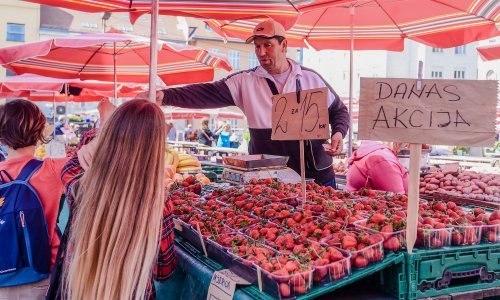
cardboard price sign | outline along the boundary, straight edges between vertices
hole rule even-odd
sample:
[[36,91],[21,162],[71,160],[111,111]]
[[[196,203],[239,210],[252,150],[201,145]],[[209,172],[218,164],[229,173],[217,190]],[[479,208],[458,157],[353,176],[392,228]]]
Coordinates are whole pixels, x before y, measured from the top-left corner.
[[300,100],[297,102],[297,93],[291,93],[275,95],[272,99],[272,140],[300,140],[329,139],[329,121],[327,101],[328,93],[328,87],[300,91]]
[[235,274],[229,270],[226,269],[218,271],[214,271],[207,295],[207,300],[226,300],[233,299],[234,294],[237,284],[242,285],[249,285],[250,283]]
[[497,97],[497,81],[475,80],[422,80],[421,89],[417,91],[417,84],[415,79],[405,79],[361,78],[361,85],[359,119],[359,139],[447,145],[482,146],[492,146],[495,139],[495,125]]

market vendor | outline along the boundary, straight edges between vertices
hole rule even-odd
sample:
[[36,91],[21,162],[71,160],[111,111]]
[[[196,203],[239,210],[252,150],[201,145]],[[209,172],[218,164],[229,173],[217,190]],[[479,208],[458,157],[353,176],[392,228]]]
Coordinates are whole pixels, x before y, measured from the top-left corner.
[[349,168],[347,174],[347,190],[352,191],[356,191],[364,187],[396,193],[408,193],[408,172],[398,159],[397,154],[401,148],[402,143],[392,143],[386,144],[376,141],[363,141],[360,146],[349,159]]
[[319,74],[312,70],[304,67],[292,60],[286,58],[287,42],[284,26],[270,18],[256,25],[252,35],[245,41],[249,43],[254,42],[256,55],[261,66],[232,74],[222,80],[211,83],[195,84],[177,88],[172,88],[157,92],[156,99],[159,105],[170,105],[188,108],[217,108],[237,105],[245,114],[249,125],[251,138],[249,146],[249,154],[267,154],[289,156],[288,166],[300,174],[299,141],[277,141],[271,140],[271,127],[272,95],[281,94],[316,88],[329,87],[328,102],[329,117],[331,128],[331,149],[326,153],[322,146],[325,141],[318,140],[306,141],[305,157],[306,161],[306,177],[315,179],[317,183],[331,186],[335,186],[335,178],[332,166],[332,156],[340,154],[343,148],[343,140],[349,128],[349,117],[347,109],[335,92]]

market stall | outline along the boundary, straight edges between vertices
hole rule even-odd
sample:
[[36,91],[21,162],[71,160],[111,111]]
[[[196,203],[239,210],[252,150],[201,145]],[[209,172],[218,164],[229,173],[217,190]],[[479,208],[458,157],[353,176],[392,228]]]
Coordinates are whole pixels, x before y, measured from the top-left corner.
[[[336,191],[309,183],[307,201],[302,201],[300,186],[264,179],[230,187],[204,186],[199,195],[178,190],[171,192],[171,198],[175,205],[177,245],[181,261],[180,265],[185,277],[180,284],[195,284],[198,288],[194,291],[181,287],[180,291],[200,294],[187,294],[197,299],[205,298],[212,282],[213,270],[229,269],[253,284],[249,287],[239,287],[234,294],[235,300],[250,297],[258,299],[287,298],[307,299],[324,295],[369,276],[377,277],[378,288],[399,299],[413,299],[453,293],[500,288],[498,277],[500,270],[496,260],[500,258],[498,212],[441,201],[420,201],[419,233],[414,254],[406,254],[405,214],[408,200],[407,196],[368,190],[351,193]],[[300,268],[282,275],[290,261],[298,261]],[[471,222],[463,223],[456,218],[460,215]],[[467,279],[463,282],[455,283],[457,278]],[[268,253],[259,259],[260,251]]]

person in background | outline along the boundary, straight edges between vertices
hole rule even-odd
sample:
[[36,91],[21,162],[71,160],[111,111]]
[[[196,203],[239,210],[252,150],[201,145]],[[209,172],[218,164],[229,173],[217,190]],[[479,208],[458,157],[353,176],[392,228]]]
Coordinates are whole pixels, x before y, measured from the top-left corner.
[[65,125],[67,122],[66,118],[61,116],[58,122],[56,122],[55,127],[55,134],[56,136],[60,135],[64,135],[62,129]]
[[[292,60],[287,58],[287,43],[286,32],[283,26],[272,19],[268,19],[256,25],[251,36],[247,39],[247,43],[253,43],[260,66],[232,74],[221,80],[210,83],[193,84],[182,87],[165,89],[161,91],[157,91],[156,100],[159,105],[168,105],[189,108],[217,108],[231,106],[238,106],[244,113],[247,119],[251,137],[249,148],[249,154],[266,154],[288,156],[288,166],[300,174],[300,160],[299,141],[276,141],[271,139],[272,131],[272,120],[271,116],[273,95],[291,93],[298,93],[302,90],[328,87],[327,103],[331,136],[331,146],[327,152],[323,149],[324,140],[305,141],[306,177],[315,179],[318,184],[335,187],[335,175],[332,167],[333,161],[332,157],[341,153],[343,148],[343,139],[347,134],[350,122],[349,115],[346,107],[330,85],[315,71],[304,67]],[[138,97],[147,98],[147,92],[143,92]]]
[[176,264],[172,216],[173,206],[171,201],[166,199],[164,181],[164,167],[165,137],[168,126],[165,122],[163,113],[156,104],[143,100],[132,100],[120,106],[111,114],[114,108],[109,101],[100,104],[101,121],[103,126],[100,132],[90,131],[83,138],[79,150],[70,160],[62,172],[70,214],[70,225],[63,237],[64,245],[58,259],[57,275],[53,272],[52,277],[59,279],[52,282],[48,297],[59,297],[66,299],[155,299],[155,292],[153,280],[164,281],[171,275]]
[[[0,106],[0,142],[8,148],[8,155],[6,160],[0,163],[0,170],[5,171],[13,178],[17,178],[23,168],[31,161],[36,159],[34,155],[36,146],[40,142],[46,142],[44,135],[44,130],[46,123],[46,118],[38,107],[30,101],[17,99]],[[53,159],[46,158],[39,169],[34,173],[29,182],[36,191],[39,197],[44,210],[50,242],[51,252],[51,269],[53,268],[60,241],[59,236],[56,231],[56,224],[63,187],[60,176],[63,166],[69,160],[65,158]],[[36,283],[0,288],[0,299],[44,299],[49,283],[49,278]],[[3,175],[4,180],[8,178]]]
[[3,144],[0,144],[0,162],[5,161],[8,154],[7,146]]
[[173,123],[169,121],[168,126],[171,127],[171,128],[168,134],[167,139],[170,141],[176,141],[177,137],[177,132],[175,127]]
[[360,147],[354,152],[352,157],[350,157],[348,162],[349,166],[347,174],[347,191],[356,191],[364,187],[396,193],[408,193],[408,173],[404,166],[399,161],[397,154],[402,147],[402,143],[393,143],[389,145],[376,141],[362,141]]
[[198,141],[199,143],[207,146],[211,146],[214,139],[213,138],[213,134],[211,130],[209,128],[209,121],[208,119],[204,119],[201,123],[201,127],[198,131]]
[[193,134],[192,125],[190,124],[188,124],[184,131],[184,140],[187,141],[192,141],[193,139]]
[[218,135],[217,146],[218,147],[224,147],[229,148],[230,146],[231,127],[230,124],[226,123],[223,127],[219,129],[216,133]]

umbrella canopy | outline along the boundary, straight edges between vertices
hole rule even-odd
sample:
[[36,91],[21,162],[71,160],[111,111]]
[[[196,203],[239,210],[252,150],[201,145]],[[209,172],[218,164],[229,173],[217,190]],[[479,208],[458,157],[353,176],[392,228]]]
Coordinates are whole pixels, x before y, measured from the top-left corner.
[[[0,64],[18,74],[31,73],[59,78],[78,78],[84,80],[114,81],[115,67],[118,82],[130,82],[147,83],[149,76],[149,39],[128,34],[108,33],[99,33],[55,38],[49,40],[23,44],[4,48],[0,48]],[[212,81],[214,74],[214,68],[221,68],[231,70],[229,63],[224,58],[209,53],[202,49],[190,46],[158,41],[158,68],[157,75],[168,85],[172,85]]]
[[218,109],[197,109],[175,108],[167,109],[164,109],[164,114],[166,119],[174,120],[185,119],[183,120],[199,119],[208,118],[212,116],[215,118],[236,119],[243,119],[245,118],[244,114],[226,109],[222,108]]
[[[339,3],[347,1],[345,0],[261,0],[257,1],[241,0],[193,0],[175,1],[163,0],[159,2],[159,14],[166,15],[172,15],[208,19],[234,20],[239,19],[245,19],[259,17],[271,17],[281,23],[287,28],[291,27],[295,22],[300,10],[318,8],[331,4],[332,2]],[[24,1],[88,12],[131,12],[131,21],[134,22],[140,15],[151,12],[151,1],[139,0],[26,0]]]
[[[312,10],[305,8],[304,13],[300,15],[294,26],[287,31],[288,46],[305,47],[309,45],[318,50],[329,49],[347,50],[351,49],[351,24],[354,42],[354,50],[385,50],[402,51],[404,47],[404,39],[407,38],[434,47],[448,48],[495,36],[500,34],[495,25],[500,19],[500,2],[493,0],[359,0],[355,1],[344,1],[340,4],[334,3],[330,6]],[[206,23],[223,36],[245,39],[250,36],[254,26],[263,19],[226,21],[211,20]]]
[[500,59],[500,44],[496,44],[498,45],[492,45],[477,47],[477,50],[482,60],[487,61],[493,60]]
[[[70,79],[60,79],[31,74],[24,74],[16,76],[8,76],[0,81],[0,98],[8,98],[23,97],[35,101],[66,102],[64,101],[87,102],[99,101],[104,97],[113,97],[114,89],[114,84],[111,82],[104,82],[91,80],[85,81],[76,78]],[[143,85],[128,83],[120,83],[117,88],[118,96],[124,98],[133,97],[137,94],[146,90]],[[78,95],[69,95],[68,99],[63,93],[65,83],[68,84],[70,92]]]

